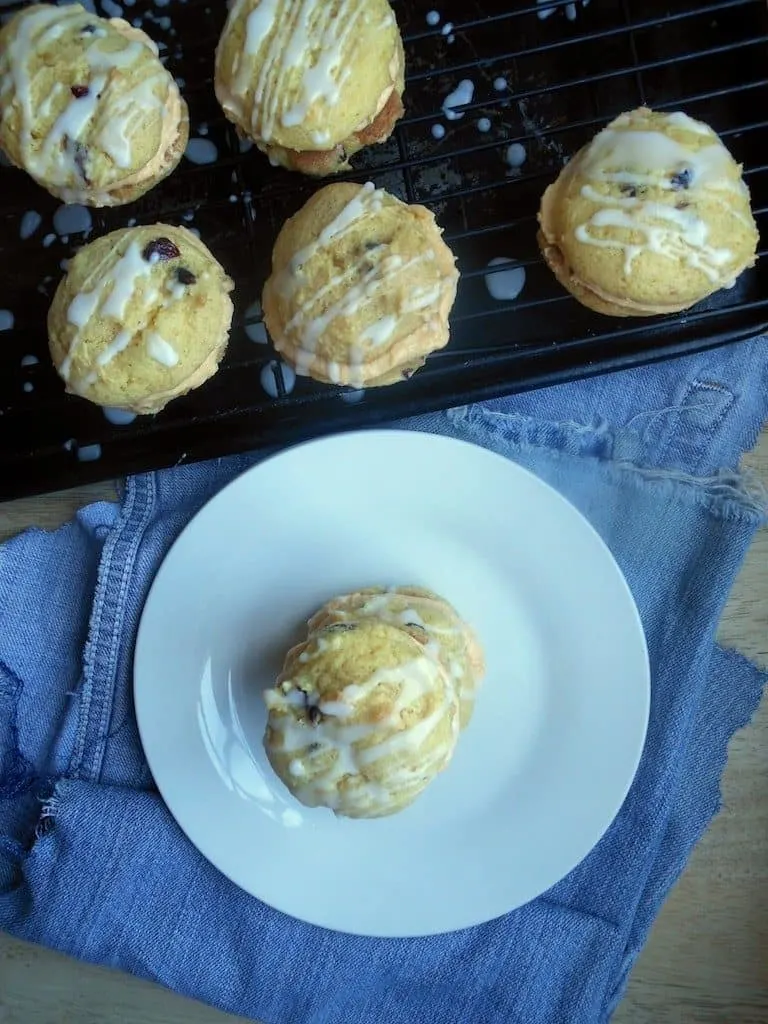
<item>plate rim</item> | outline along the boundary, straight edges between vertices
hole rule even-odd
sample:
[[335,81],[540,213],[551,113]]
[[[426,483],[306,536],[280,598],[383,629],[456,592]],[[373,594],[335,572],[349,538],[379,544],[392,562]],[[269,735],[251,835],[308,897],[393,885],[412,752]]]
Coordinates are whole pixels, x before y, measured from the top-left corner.
[[[334,932],[362,937],[398,939],[427,937],[451,933],[495,920],[537,899],[562,880],[589,856],[614,823],[624,804],[636,778],[646,744],[650,717],[652,683],[647,639],[637,604],[624,574],[610,549],[590,520],[563,494],[540,476],[511,457],[464,438],[417,429],[377,427],[346,431],[305,440],[270,453],[235,476],[202,504],[178,533],[163,555],[144,599],[136,632],[133,650],[131,694],[142,752],[160,797],[173,820],[200,855],[241,891],[275,911],[304,924]],[[255,886],[247,887],[220,864],[191,833],[175,811],[155,770],[156,763],[146,742],[139,677],[140,649],[150,618],[148,613],[162,574],[175,549],[202,516],[211,514],[210,509],[225,501],[230,490],[242,485],[242,481],[255,475],[266,465],[308,449],[333,445],[362,437],[396,443],[407,443],[415,437],[448,446],[459,446],[479,453],[497,465],[503,464],[514,474],[521,474],[579,519],[607,559],[626,599],[626,610],[630,612],[637,642],[638,671],[642,660],[642,727],[622,792],[604,827],[585,854],[545,888],[529,898],[492,916],[457,924],[449,928],[374,931],[369,928],[354,929],[300,916],[277,905],[255,891]]]

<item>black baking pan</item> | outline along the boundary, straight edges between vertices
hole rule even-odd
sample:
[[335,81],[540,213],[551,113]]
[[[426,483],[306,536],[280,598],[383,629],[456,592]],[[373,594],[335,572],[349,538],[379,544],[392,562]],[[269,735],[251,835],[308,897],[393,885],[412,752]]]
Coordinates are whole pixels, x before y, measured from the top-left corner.
[[[407,59],[406,115],[389,142],[358,155],[350,180],[371,180],[402,198],[434,209],[462,273],[449,345],[410,380],[391,387],[354,393],[301,378],[289,394],[258,319],[257,301],[269,270],[272,245],[283,222],[320,184],[273,167],[255,148],[245,152],[217,106],[212,87],[213,53],[226,12],[222,0],[172,0],[163,8],[138,0],[124,12],[157,40],[190,105],[192,135],[210,163],[183,162],[174,174],[134,205],[62,219],[58,204],[18,170],[0,167],[0,309],[12,314],[13,326],[0,333],[0,500],[253,448],[277,446],[333,430],[363,427],[389,419],[645,363],[743,339],[764,331],[768,322],[768,272],[761,261],[736,284],[682,315],[650,320],[618,320],[593,314],[564,293],[540,258],[535,240],[538,199],[568,158],[613,116],[642,104],[661,110],[680,109],[712,125],[744,166],[758,225],[764,232],[768,199],[768,7],[764,1],[608,0],[535,3],[510,0],[402,0],[393,4],[404,36]],[[157,415],[115,425],[97,407],[65,393],[47,354],[45,314],[67,259],[85,241],[122,225],[160,220],[194,227],[235,280],[236,316],[228,355],[214,379]],[[514,300],[492,298],[485,280],[490,260],[511,259],[525,271],[525,286]],[[455,120],[445,119],[442,103],[463,82],[472,82],[472,95]],[[96,3],[97,13],[114,15],[120,5]],[[4,4],[3,16],[25,5]],[[12,318],[0,312],[0,327]]]

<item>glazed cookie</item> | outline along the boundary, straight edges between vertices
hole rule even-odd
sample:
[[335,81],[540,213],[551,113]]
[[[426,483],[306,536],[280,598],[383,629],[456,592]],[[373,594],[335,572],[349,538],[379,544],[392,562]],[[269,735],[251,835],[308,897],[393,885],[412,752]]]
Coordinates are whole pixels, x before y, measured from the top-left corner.
[[365,618],[376,618],[405,630],[417,639],[428,642],[430,652],[436,655],[457,690],[460,702],[460,723],[463,730],[468,724],[473,712],[477,689],[485,673],[484,654],[476,635],[449,602],[429,590],[413,587],[369,588],[335,598],[326,604],[309,622],[309,630],[313,631],[335,623],[356,622]]
[[349,157],[365,146],[386,141],[403,112],[401,99],[404,87],[404,54],[396,20],[387,0],[234,0],[216,52],[215,91],[226,116],[277,165],[318,177],[347,169]]
[[680,112],[661,114],[642,108],[617,118],[574,156],[544,194],[539,215],[539,246],[555,276],[581,303],[599,312],[616,316],[647,316],[685,310],[719,289],[732,287],[740,273],[755,262],[758,235],[741,169],[712,129]]
[[311,633],[307,641],[289,652],[276,687],[264,694],[269,716],[263,744],[273,769],[298,800],[308,806],[325,806],[344,816],[362,818],[390,815],[409,805],[448,764],[455,750],[459,729],[459,711],[457,693],[438,660],[427,651],[423,642],[387,623],[372,618],[353,623],[335,623]]
[[71,261],[66,275],[59,285],[47,317],[51,357],[68,390],[98,404],[144,414],[156,413],[173,399],[201,385],[215,373],[226,348],[233,310],[231,280],[198,237],[184,228],[160,224],[115,231],[82,248]]
[[299,373],[327,383],[364,387],[389,384],[411,376],[429,353],[445,346],[449,337],[448,316],[455,299],[458,277],[454,259],[431,212],[420,206],[408,205],[370,184],[339,183],[324,187],[282,228],[273,251],[272,273],[265,286],[262,301],[265,323],[276,347]]
[[174,80],[160,62],[156,45],[147,35],[120,19],[103,20],[77,6],[34,5],[19,12],[0,30],[0,146],[13,164],[27,172],[38,184],[65,202],[101,207],[131,203],[172,172],[180,160],[188,140],[188,111]]

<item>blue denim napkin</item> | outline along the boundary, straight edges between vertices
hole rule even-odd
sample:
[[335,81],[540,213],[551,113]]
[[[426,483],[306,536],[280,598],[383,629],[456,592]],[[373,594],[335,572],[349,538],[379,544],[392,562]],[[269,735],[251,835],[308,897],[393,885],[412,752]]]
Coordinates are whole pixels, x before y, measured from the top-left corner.
[[639,605],[651,654],[653,693],[647,745],[635,783],[620,813],[599,845],[568,877],[531,904],[484,926],[436,938],[401,941],[360,939],[336,934],[289,919],[235,888],[191,847],[161,803],[142,755],[131,702],[132,649],[141,609],[154,573],[179,530],[212,494],[255,460],[244,456],[130,479],[120,504],[96,503],[55,534],[30,531],[0,548],[0,925],[17,936],[159,981],[185,994],[272,1024],[397,1022],[589,1024],[608,1019],[660,904],[718,805],[718,784],[730,735],[750,719],[765,679],[741,657],[715,646],[715,629],[729,589],[764,512],[759,490],[736,471],[739,454],[752,445],[768,412],[768,350],[761,339],[701,355],[409,421],[411,428],[448,434],[494,449],[532,469],[568,497],[595,525],[617,558]]

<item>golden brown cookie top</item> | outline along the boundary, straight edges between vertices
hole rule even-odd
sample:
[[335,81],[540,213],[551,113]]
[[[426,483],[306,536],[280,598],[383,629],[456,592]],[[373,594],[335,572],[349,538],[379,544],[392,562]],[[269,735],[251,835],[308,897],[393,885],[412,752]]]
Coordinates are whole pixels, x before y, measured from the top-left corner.
[[234,0],[217,49],[215,86],[217,96],[228,117],[252,138],[296,151],[326,151],[372,122],[386,104],[398,80],[402,81],[402,52],[396,20],[387,0]]
[[465,728],[471,717],[477,688],[485,672],[483,651],[473,631],[448,601],[431,591],[416,587],[398,587],[394,588],[369,588],[334,598],[309,620],[310,633],[332,623],[352,623],[373,618],[405,630],[422,644],[430,655],[437,658],[457,691],[461,704],[461,726]]
[[412,800],[449,761],[458,739],[459,721],[458,696],[438,661],[424,649],[424,645],[406,632],[379,620],[369,619],[354,623],[334,623],[312,632],[307,641],[290,651],[275,688],[264,694],[269,714],[264,744],[272,765],[301,801],[310,806],[324,805],[346,815],[370,817],[394,812]]
[[711,128],[681,112],[661,114],[643,108],[620,116],[574,157],[544,196],[539,220],[546,243],[557,247],[576,281],[595,285],[597,292],[607,298],[615,296],[641,307],[684,308],[720,287],[731,286],[740,272],[753,262],[758,236],[749,203],[749,192],[741,177],[741,169]]
[[80,6],[34,5],[19,12],[0,30],[0,143],[12,160],[45,187],[68,202],[91,202],[95,205],[108,205],[111,191],[160,174],[188,115],[175,82],[158,59],[156,46],[148,36],[119,19],[105,20],[89,13]]
[[75,255],[56,293],[48,317],[49,340],[52,359],[69,390],[99,404],[149,411],[164,404],[162,398],[179,387],[190,388],[210,375],[208,363],[215,353],[214,370],[227,339],[232,313],[232,283],[205,245],[190,230],[158,224],[118,230],[89,244]]
[[273,251],[273,272],[264,289],[263,303],[267,327],[278,349],[286,355],[300,374],[308,374],[333,383],[363,386],[410,362],[420,365],[425,355],[447,343],[448,315],[454,301],[458,277],[453,254],[444,242],[432,213],[424,207],[406,204],[370,183],[363,186],[347,183],[330,185],[316,193],[302,209],[283,226]]

